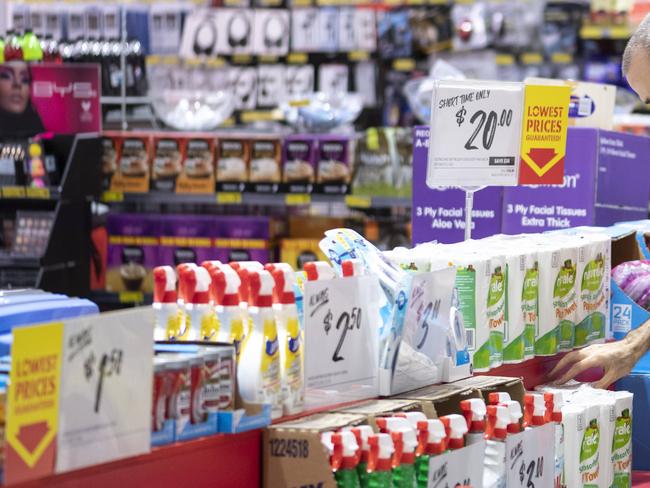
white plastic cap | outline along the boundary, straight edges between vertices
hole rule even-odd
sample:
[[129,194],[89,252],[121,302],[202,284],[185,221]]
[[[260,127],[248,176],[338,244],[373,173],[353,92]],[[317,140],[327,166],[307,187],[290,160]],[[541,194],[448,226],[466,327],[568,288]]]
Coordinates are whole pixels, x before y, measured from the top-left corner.
[[421,412],[402,412],[395,415],[397,417],[405,418],[410,424],[414,429],[417,429],[417,425],[419,421],[426,421],[427,419],[426,415]]

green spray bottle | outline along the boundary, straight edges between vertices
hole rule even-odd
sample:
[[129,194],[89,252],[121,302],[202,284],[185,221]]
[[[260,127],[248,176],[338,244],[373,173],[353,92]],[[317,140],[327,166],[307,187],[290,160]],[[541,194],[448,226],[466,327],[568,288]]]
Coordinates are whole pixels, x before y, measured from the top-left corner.
[[367,425],[362,425],[355,427],[347,427],[342,430],[350,430],[356,437],[360,452],[359,458],[359,462],[357,466],[357,472],[361,488],[368,488],[368,463],[370,451],[370,447],[368,441],[369,438],[374,432],[371,426]]
[[337,488],[360,488],[357,470],[359,447],[355,435],[349,431],[343,431],[338,433],[328,432],[321,434],[321,441],[329,451],[330,455],[330,465],[335,477]]
[[429,475],[429,462],[431,457],[439,455],[446,451],[446,436],[445,427],[441,420],[437,419],[429,419],[417,422],[418,436],[418,444],[416,464],[417,488],[427,488]]
[[368,461],[368,488],[393,488],[393,481],[392,474],[394,446],[390,434],[384,433],[379,433],[369,437],[368,441],[370,448],[370,453]]
[[395,450],[393,454],[393,466],[392,475],[394,488],[414,488],[416,483],[416,474],[415,467],[416,451],[418,444],[416,432],[410,425],[407,427],[399,427],[390,431],[391,436]]

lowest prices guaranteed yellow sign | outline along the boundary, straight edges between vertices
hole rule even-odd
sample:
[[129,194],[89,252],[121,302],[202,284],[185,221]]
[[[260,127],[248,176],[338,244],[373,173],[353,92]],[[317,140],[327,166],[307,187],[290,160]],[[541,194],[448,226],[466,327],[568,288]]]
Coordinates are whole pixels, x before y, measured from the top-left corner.
[[12,362],[8,392],[6,434],[5,484],[13,484],[54,473],[58,415],[59,393],[64,326],[61,322],[47,325],[17,328],[13,330]]
[[519,184],[563,184],[568,122],[568,113],[571,89],[568,85],[552,84],[525,84],[524,110],[522,128],[521,161],[519,173]]

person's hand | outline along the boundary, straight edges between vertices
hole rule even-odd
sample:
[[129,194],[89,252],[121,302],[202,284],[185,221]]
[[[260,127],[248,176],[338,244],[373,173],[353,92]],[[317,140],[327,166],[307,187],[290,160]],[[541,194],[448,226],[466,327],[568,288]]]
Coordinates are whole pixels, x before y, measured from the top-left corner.
[[[562,358],[549,374],[550,378],[556,380],[554,384],[563,384],[585,371],[592,368],[603,368],[604,376],[592,386],[596,388],[606,388],[619,379],[630,373],[639,358],[638,349],[632,341],[623,340],[614,343],[592,345],[580,350],[569,353]],[[563,375],[559,374],[568,367],[568,369]]]

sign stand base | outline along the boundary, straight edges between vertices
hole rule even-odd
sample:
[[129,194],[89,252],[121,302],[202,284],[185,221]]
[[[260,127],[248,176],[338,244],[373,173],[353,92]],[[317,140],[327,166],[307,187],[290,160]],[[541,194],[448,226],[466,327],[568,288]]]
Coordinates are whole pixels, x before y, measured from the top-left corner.
[[464,241],[471,239],[472,223],[472,213],[473,209],[474,193],[488,187],[486,186],[463,186],[459,188],[464,189],[465,195],[465,226]]

